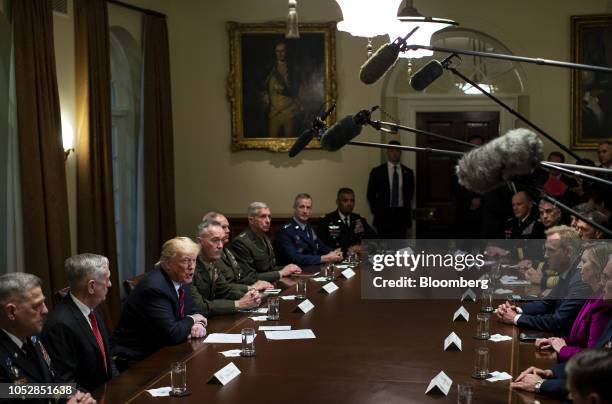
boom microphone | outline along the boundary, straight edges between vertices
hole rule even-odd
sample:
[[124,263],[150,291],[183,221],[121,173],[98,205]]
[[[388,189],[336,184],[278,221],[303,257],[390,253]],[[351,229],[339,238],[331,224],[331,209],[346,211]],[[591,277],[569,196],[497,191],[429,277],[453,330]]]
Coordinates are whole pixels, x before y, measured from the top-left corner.
[[457,176],[460,184],[469,190],[482,194],[494,189],[514,177],[528,174],[538,166],[543,157],[543,143],[535,133],[527,129],[519,128],[510,131],[498,138],[465,154],[458,162],[456,169]]
[[400,52],[405,50],[407,46],[407,40],[419,27],[417,26],[410,31],[404,38],[399,37],[391,43],[388,43],[382,46],[361,66],[360,73],[360,80],[365,84],[373,84],[385,74],[395,63],[398,59]]
[[452,58],[456,56],[454,53],[449,56],[442,61],[432,60],[426,64],[413,75],[410,79],[410,86],[417,91],[422,91],[443,74],[444,68],[448,67]]
[[329,109],[323,113],[323,115],[315,117],[311,128],[304,131],[296,140],[292,146],[289,151],[289,157],[294,157],[302,151],[310,142],[313,138],[316,133],[325,128],[325,121],[334,109],[337,103],[333,102]]
[[324,149],[331,151],[337,151],[349,142],[361,132],[363,125],[367,124],[370,120],[372,111],[376,110],[379,107],[375,107],[371,110],[362,110],[353,116],[349,115],[345,117],[333,125],[328,130],[324,132],[321,138],[321,144]]

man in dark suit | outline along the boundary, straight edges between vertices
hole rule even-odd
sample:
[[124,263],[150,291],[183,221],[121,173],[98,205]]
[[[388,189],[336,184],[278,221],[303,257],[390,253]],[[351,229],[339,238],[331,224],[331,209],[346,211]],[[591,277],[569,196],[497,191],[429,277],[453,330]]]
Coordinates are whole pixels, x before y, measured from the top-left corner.
[[538,300],[529,303],[521,308],[511,305],[507,302],[499,306],[496,312],[499,319],[503,322],[521,327],[551,332],[563,335],[569,335],[573,322],[584,303],[584,300],[592,295],[593,291],[590,286],[581,280],[580,272],[577,267],[580,250],[579,238],[576,230],[566,226],[559,226],[549,229],[546,234],[545,257],[549,267],[559,273],[559,282],[550,292],[546,299]]
[[193,279],[199,246],[187,237],[176,237],[163,244],[159,266],[148,272],[126,299],[119,322],[111,338],[111,343],[115,361],[119,370],[123,371],[132,365],[165,346],[178,344],[190,338],[201,338],[206,334],[207,319],[195,309],[190,294],[189,285]]
[[340,248],[345,255],[349,252],[359,252],[362,239],[373,238],[377,235],[362,216],[353,212],[355,204],[355,195],[353,190],[349,188],[340,188],[337,194],[336,204],[338,209],[329,213],[319,222],[318,233],[320,240],[326,245],[333,248]]
[[97,306],[105,300],[108,289],[111,285],[108,258],[94,254],[81,254],[68,258],[65,262],[65,271],[70,287],[70,291],[48,316],[43,328],[42,339],[53,362],[57,376],[62,381],[76,383],[79,388],[90,391],[109,380],[118,373],[112,360],[105,322]]
[[[39,277],[31,274],[16,272],[0,276],[0,383],[24,384],[29,383],[49,383],[60,382],[56,375],[51,359],[37,335],[42,331],[44,318],[48,313]],[[69,404],[78,402],[87,404],[96,403],[89,394],[78,392],[67,400]],[[49,402],[48,399],[19,400],[19,401],[33,403]],[[7,400],[13,402],[16,400]]]
[[291,220],[281,227],[276,236],[275,243],[279,264],[284,265],[293,263],[301,267],[306,266],[318,265],[329,262],[338,262],[342,260],[342,253],[338,250],[334,250],[322,243],[308,222],[312,211],[312,199],[309,194],[301,193],[296,196],[294,202],[294,216]]
[[[400,163],[401,157],[401,150],[396,148],[387,149],[388,162],[371,170],[368,183],[367,196],[370,208],[374,216],[373,223],[381,239],[402,239],[406,238],[407,229],[411,228],[412,223],[411,212],[411,203],[414,193],[414,175],[412,170]],[[400,145],[398,141],[390,141],[389,145]]]

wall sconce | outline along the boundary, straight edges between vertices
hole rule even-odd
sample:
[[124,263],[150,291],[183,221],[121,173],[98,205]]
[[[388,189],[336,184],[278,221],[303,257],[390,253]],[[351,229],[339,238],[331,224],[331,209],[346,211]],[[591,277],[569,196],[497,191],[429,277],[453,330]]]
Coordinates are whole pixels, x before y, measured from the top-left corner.
[[75,151],[74,144],[74,134],[72,126],[68,120],[63,116],[61,120],[62,124],[62,139],[63,147],[65,155],[64,154],[64,159],[67,160],[70,153]]
[[297,39],[300,37],[299,32],[298,22],[297,5],[297,0],[289,0],[288,4],[289,6],[289,10],[287,22],[287,27],[286,31],[285,38],[290,39]]

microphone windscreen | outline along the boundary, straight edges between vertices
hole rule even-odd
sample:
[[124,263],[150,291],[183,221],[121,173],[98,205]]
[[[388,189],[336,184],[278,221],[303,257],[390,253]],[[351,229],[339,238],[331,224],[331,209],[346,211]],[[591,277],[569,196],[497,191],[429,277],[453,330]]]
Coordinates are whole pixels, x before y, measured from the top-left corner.
[[382,77],[393,65],[397,61],[400,50],[398,45],[393,43],[389,43],[382,46],[361,66],[360,73],[360,80],[365,84],[372,84]]
[[294,157],[306,147],[314,137],[314,131],[311,129],[307,129],[297,138],[295,142],[292,146],[289,151],[289,157]]
[[358,135],[361,131],[362,126],[358,124],[354,121],[353,116],[349,115],[337,122],[324,132],[321,138],[321,144],[324,149],[331,151],[336,151],[348,143],[352,139]]
[[443,74],[443,67],[441,63],[437,60],[431,60],[415,73],[410,79],[410,86],[417,91],[422,91],[430,85],[434,81]]
[[477,193],[483,194],[494,189],[515,177],[528,174],[537,167],[543,157],[543,143],[535,133],[527,129],[521,128],[512,130],[488,143],[465,154],[458,162],[456,169],[459,183],[467,189]]

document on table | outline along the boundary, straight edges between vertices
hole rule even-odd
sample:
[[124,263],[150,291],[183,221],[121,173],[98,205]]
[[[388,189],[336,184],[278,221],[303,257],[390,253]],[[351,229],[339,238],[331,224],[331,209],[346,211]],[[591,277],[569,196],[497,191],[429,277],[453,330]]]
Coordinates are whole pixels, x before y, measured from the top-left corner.
[[146,390],[151,396],[156,397],[168,397],[170,392],[173,389],[170,387],[162,387],[154,389]]
[[282,340],[305,339],[315,339],[316,337],[311,329],[297,329],[299,330],[283,331],[265,331],[266,338],[270,340]]
[[212,333],[207,336],[202,343],[242,343],[242,338],[241,334],[216,333]]
[[259,326],[258,331],[286,331],[291,330],[291,326],[290,325],[284,326],[285,325],[281,325],[279,326]]

